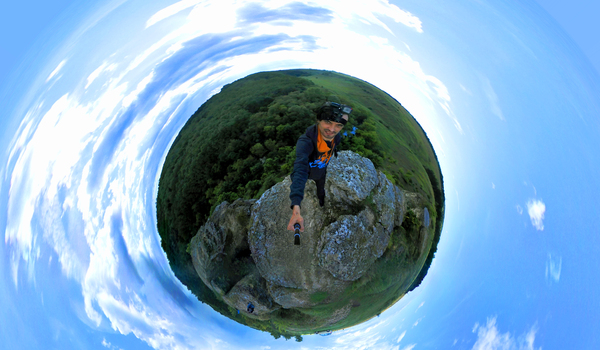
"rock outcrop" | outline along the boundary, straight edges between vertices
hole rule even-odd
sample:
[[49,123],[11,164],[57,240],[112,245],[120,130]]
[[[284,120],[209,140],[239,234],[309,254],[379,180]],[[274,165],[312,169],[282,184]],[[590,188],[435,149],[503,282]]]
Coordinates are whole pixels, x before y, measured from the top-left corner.
[[[244,311],[249,301],[255,305],[255,311],[249,317],[268,319],[270,313],[278,309],[307,308],[333,300],[344,293],[353,282],[361,278],[385,252],[395,229],[400,226],[408,209],[413,210],[421,222],[422,237],[426,237],[429,224],[429,214],[415,194],[407,193],[391,183],[384,174],[376,170],[371,161],[349,151],[343,151],[330,162],[325,188],[326,194],[325,207],[319,207],[314,181],[307,181],[301,212],[305,222],[305,230],[301,234],[301,245],[293,245],[293,232],[286,230],[291,215],[289,195],[291,181],[289,176],[268,190],[257,200],[237,200],[230,204],[225,202],[218,206],[211,217],[192,240],[190,247],[194,267],[204,283],[233,308]],[[332,324],[347,316],[352,306],[347,304],[331,311],[331,318],[320,325]]]

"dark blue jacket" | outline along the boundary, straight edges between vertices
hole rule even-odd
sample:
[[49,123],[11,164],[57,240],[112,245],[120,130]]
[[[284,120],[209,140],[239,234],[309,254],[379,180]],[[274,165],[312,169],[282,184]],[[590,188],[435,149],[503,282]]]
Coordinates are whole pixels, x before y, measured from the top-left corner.
[[[291,176],[292,183],[290,189],[291,209],[295,205],[300,205],[303,199],[305,186],[307,179],[312,179],[317,180],[326,176],[328,162],[321,162],[320,158],[325,154],[318,152],[318,146],[317,148],[318,132],[316,124],[307,128],[305,133],[298,140],[296,146],[296,158]],[[339,145],[342,136],[338,133],[334,139],[334,153],[337,158],[337,152],[335,148]],[[331,148],[331,142],[326,141],[327,145]]]

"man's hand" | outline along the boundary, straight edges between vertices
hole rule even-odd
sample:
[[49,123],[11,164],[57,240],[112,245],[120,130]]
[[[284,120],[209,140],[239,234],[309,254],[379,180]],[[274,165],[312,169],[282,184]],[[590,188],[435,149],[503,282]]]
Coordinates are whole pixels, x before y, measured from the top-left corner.
[[304,220],[300,214],[300,207],[296,204],[293,208],[293,213],[288,225],[287,229],[291,231],[294,231],[294,224],[299,222],[300,226],[300,231],[304,233]]

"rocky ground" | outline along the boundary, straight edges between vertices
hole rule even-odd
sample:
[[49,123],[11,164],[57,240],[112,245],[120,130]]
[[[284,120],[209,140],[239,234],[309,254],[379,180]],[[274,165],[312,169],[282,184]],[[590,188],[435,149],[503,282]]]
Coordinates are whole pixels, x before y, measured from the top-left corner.
[[293,244],[293,232],[286,230],[291,215],[289,195],[291,181],[289,176],[264,193],[259,200],[237,200],[232,203],[225,202],[218,206],[210,218],[191,241],[190,250],[194,266],[202,281],[231,307],[245,311],[249,302],[256,306],[250,317],[267,320],[279,309],[307,309],[332,302],[328,317],[319,319],[316,328],[333,324],[348,316],[352,305],[333,303],[355,281],[361,278],[386,251],[391,244],[390,239],[395,229],[401,226],[407,210],[413,210],[420,222],[418,238],[419,255],[427,254],[427,242],[431,230],[428,211],[418,195],[406,192],[391,183],[384,174],[376,170],[370,160],[349,151],[343,151],[329,164],[326,185],[326,203],[323,208],[319,207],[314,181],[308,180],[301,211],[306,224],[299,246]]

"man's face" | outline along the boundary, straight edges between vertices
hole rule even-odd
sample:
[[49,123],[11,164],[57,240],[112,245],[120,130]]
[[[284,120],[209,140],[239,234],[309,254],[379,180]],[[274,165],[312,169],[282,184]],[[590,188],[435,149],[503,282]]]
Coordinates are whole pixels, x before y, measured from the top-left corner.
[[[333,140],[335,136],[339,133],[344,126],[343,124],[326,120],[320,120],[318,123],[318,127],[324,140],[329,141]],[[341,116],[346,120],[348,119],[348,115]]]

